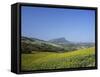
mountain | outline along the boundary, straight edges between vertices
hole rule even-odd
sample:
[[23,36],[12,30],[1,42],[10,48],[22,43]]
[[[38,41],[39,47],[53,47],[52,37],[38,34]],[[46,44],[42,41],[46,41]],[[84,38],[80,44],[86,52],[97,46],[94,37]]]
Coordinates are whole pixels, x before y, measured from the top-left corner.
[[49,42],[57,44],[71,44],[71,42],[67,40],[63,37],[61,38],[60,38],[49,40]]

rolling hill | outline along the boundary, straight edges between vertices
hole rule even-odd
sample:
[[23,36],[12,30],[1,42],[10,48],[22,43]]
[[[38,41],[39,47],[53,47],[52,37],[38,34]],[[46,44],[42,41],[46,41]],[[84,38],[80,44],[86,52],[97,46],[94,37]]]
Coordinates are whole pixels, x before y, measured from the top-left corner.
[[22,50],[21,48],[23,54],[24,53],[31,53],[35,51],[35,52],[38,51],[54,52],[66,52],[70,51],[75,50],[86,48],[92,47],[95,45],[92,43],[76,43],[76,44],[72,42],[67,40],[64,38],[53,39],[48,41],[41,40],[36,38],[31,38],[22,36],[21,41],[21,46]]
[[93,47],[90,48],[82,49],[74,51],[61,53],[51,52],[40,52],[33,54],[22,54],[21,59],[22,64],[21,65],[21,69],[24,70],[40,70],[51,69],[55,69],[68,68],[72,68],[87,67],[94,67],[95,65],[95,48]]
[[31,51],[40,51],[38,50],[43,51],[56,52],[62,51],[66,50],[61,46],[56,44],[46,41],[34,38],[22,37],[21,42],[21,47],[22,45],[21,49],[22,47],[22,52],[25,53],[31,53]]

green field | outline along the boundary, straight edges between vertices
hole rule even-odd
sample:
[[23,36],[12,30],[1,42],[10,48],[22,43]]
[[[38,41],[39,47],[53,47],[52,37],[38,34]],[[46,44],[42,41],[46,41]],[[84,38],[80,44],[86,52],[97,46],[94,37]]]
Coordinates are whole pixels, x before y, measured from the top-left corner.
[[36,70],[49,69],[53,69],[68,68],[73,68],[84,67],[88,67],[95,66],[95,49],[94,47],[90,47],[92,48],[82,49],[74,51],[60,53],[54,52],[46,52],[40,51],[35,53],[27,54],[22,53],[21,58],[21,69],[24,70]]

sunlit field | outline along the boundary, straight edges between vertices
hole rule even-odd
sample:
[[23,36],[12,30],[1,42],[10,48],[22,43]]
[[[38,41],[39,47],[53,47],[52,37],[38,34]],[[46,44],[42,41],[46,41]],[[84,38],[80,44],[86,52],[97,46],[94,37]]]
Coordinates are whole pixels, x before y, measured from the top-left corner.
[[24,70],[36,70],[51,69],[56,69],[67,68],[71,68],[86,67],[91,67],[95,66],[95,48],[93,47],[89,48],[81,49],[78,50],[66,52],[61,53],[53,52],[45,52],[41,51],[33,53],[28,54],[22,53],[21,60],[21,69]]

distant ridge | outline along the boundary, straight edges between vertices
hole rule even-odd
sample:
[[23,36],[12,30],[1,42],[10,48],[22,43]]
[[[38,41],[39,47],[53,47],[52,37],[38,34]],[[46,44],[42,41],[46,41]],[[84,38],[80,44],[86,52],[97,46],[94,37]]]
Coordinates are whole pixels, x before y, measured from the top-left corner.
[[56,44],[70,44],[71,42],[67,40],[63,37],[59,38],[58,38],[50,40],[48,41]]
[[35,40],[41,41],[45,41],[43,40],[31,37],[22,36],[21,39],[24,40],[37,41]]

